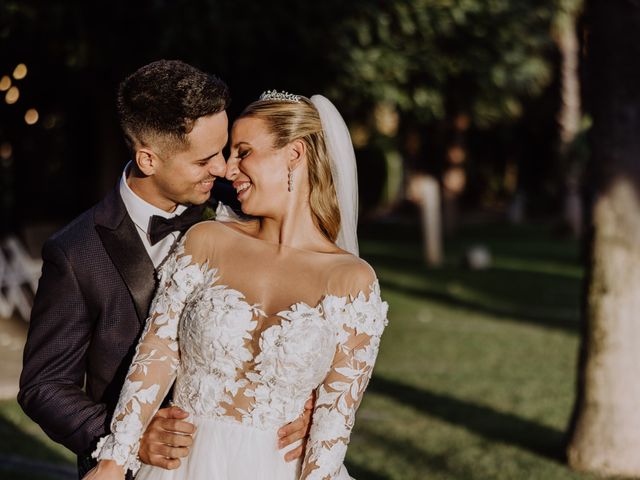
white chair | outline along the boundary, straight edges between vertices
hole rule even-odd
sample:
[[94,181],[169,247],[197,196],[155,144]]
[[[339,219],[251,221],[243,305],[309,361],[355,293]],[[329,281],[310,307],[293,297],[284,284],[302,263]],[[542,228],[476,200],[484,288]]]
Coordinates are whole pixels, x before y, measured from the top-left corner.
[[[22,318],[29,321],[33,296],[36,290],[42,266],[42,260],[32,258],[17,238],[12,235],[3,240],[0,250],[0,316],[7,318],[16,310]],[[32,295],[28,295],[26,289],[30,289]]]

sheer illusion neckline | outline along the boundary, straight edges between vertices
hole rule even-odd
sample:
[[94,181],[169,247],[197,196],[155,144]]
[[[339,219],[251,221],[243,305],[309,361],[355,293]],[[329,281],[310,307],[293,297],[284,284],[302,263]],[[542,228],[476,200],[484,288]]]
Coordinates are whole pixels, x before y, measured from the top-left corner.
[[304,253],[311,254],[340,256],[354,256],[353,254],[344,251],[330,252],[324,252],[300,248],[259,238],[232,227],[229,222],[216,222],[229,230],[230,230],[239,236],[257,241],[258,242],[278,247],[282,247]]
[[245,293],[228,285],[217,282],[221,278],[220,273],[218,268],[209,268],[206,261],[202,268],[211,271],[215,279],[212,285],[213,288],[217,287],[221,290],[235,295],[241,303],[249,309],[258,311],[266,318],[270,318],[277,317],[283,320],[287,320],[287,314],[298,313],[300,307],[306,311],[312,311],[317,314],[321,312],[322,307],[324,303],[331,300],[337,302],[348,302],[360,299],[366,303],[370,302],[373,298],[373,294],[379,290],[379,281],[377,278],[367,287],[368,293],[361,289],[356,295],[351,294],[339,295],[328,293],[323,294],[315,306],[313,306],[304,301],[298,301],[291,304],[286,307],[275,312],[264,312],[262,303],[250,303]]

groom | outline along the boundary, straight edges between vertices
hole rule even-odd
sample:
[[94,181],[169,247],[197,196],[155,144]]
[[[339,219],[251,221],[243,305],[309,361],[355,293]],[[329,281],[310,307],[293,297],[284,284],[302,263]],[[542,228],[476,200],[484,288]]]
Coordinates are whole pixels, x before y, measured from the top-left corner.
[[[43,270],[34,303],[25,351],[18,400],[23,409],[52,438],[77,454],[80,477],[92,467],[90,456],[99,438],[108,433],[112,414],[146,319],[156,285],[155,270],[163,261],[181,233],[194,223],[210,216],[209,196],[216,177],[224,177],[226,168],[223,150],[228,138],[227,106],[230,100],[227,86],[219,79],[182,62],[161,60],[142,67],[122,82],[119,89],[118,106],[120,121],[133,158],[127,166],[117,187],[100,202],[50,238],[43,247]],[[151,421],[141,440],[139,457],[143,462],[167,469],[176,469],[192,444],[193,425],[183,420],[189,415],[177,407],[162,408]],[[280,446],[284,447],[305,436],[308,429],[311,404],[302,417],[280,430]],[[289,460],[302,456],[302,446],[286,454]]]

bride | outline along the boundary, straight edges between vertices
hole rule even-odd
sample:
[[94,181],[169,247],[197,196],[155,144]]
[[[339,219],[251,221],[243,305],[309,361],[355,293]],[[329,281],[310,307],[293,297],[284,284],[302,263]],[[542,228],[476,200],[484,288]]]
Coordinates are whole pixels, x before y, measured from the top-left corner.
[[[213,221],[198,223],[187,232],[160,270],[160,286],[114,413],[110,434],[102,438],[93,454],[99,464],[84,477],[88,480],[123,479],[128,468],[141,480],[350,479],[343,462],[357,410],[373,369],[386,319],[387,304],[380,299],[378,282],[371,267],[357,256],[357,180],[354,154],[346,125],[330,100],[318,95],[308,98],[273,91],[267,92],[246,108],[234,125],[226,177],[233,181],[243,212],[257,219],[246,223]],[[197,430],[189,457],[174,471],[140,464],[136,456],[141,433],[175,380],[172,402],[190,413]],[[277,427],[298,418],[312,390],[318,392],[304,460],[286,463],[277,447]]]

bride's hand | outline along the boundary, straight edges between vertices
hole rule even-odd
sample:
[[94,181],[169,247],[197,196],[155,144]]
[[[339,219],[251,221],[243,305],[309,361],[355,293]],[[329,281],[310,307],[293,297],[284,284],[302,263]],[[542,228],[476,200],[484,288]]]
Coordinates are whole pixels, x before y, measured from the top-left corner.
[[90,470],[81,480],[125,480],[125,473],[124,468],[112,460],[100,460],[97,465],[97,466]]

